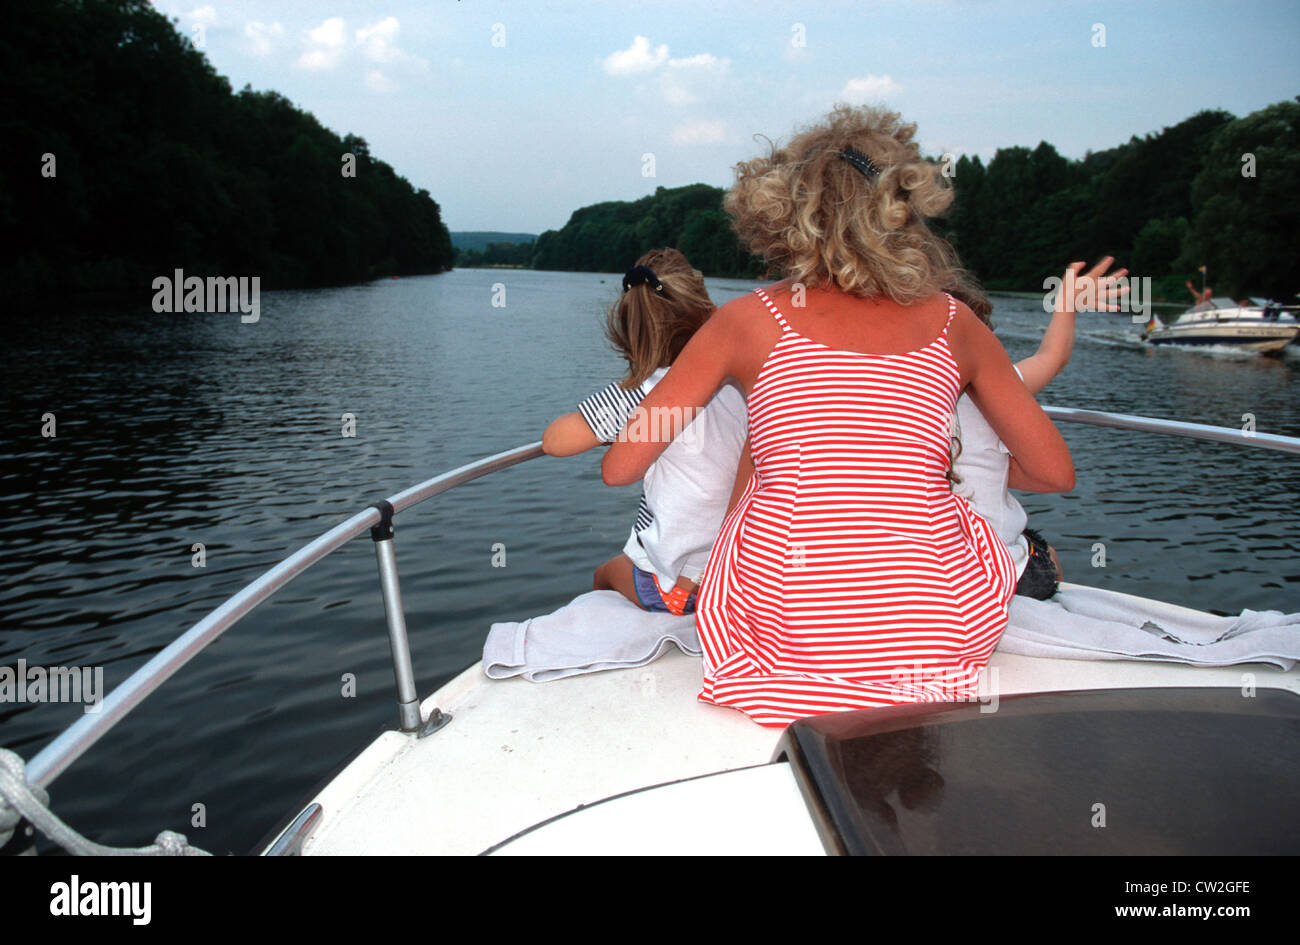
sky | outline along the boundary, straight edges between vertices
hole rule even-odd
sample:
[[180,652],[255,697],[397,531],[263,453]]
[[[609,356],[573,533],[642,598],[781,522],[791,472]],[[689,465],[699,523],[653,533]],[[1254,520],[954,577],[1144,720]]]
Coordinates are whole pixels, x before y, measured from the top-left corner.
[[1071,159],[1171,126],[1203,109],[1223,109],[1239,116],[1300,94],[1300,0],[1168,0],[1164,2],[1077,0],[889,0],[882,2],[707,0],[654,2],[535,0],[394,0],[385,3],[308,0],[152,0],[233,85],[278,91],[340,135],[359,134],[375,155],[439,202],[449,229],[539,233],[561,227],[578,207],[698,182],[729,187],[733,166],[823,116],[838,102],[887,105],[915,124],[925,153],[992,157],[998,148],[1047,141]]

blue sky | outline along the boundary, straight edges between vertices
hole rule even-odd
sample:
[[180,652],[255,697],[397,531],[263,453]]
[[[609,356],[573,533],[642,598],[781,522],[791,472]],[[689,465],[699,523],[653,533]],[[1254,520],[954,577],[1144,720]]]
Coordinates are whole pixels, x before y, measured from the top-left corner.
[[[1204,108],[1223,108],[1239,116],[1300,93],[1300,0],[1217,2],[922,0],[887,2],[701,2],[564,2],[560,0],[439,0],[376,2],[215,0],[154,0],[155,7],[178,20],[235,88],[275,89],[337,132],[364,136],[373,153],[437,199],[450,229],[537,232],[560,227],[579,206],[696,182],[728,186],[733,164],[759,153],[755,133],[781,140],[840,101],[886,103],[916,125],[926,152],[991,156],[998,147],[1050,142],[1072,159],[1176,123]],[[645,176],[645,154],[654,154],[653,177]]]

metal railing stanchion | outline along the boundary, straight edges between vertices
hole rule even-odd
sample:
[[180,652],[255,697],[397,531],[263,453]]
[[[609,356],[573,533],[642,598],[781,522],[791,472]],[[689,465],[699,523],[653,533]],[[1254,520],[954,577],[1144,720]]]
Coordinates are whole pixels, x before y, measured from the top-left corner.
[[450,721],[450,716],[435,710],[431,714],[430,727],[422,728],[419,697],[415,685],[413,667],[402,602],[394,548],[393,505],[384,500],[372,506],[381,513],[380,522],[371,528],[370,534],[375,548],[398,698],[399,725],[403,732],[426,735]]

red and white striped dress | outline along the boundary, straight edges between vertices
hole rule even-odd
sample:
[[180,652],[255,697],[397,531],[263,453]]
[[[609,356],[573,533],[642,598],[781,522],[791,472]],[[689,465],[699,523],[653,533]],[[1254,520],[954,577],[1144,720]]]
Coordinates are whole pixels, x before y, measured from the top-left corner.
[[755,477],[723,525],[702,582],[696,620],[704,653],[703,701],[740,709],[761,724],[782,725],[801,717],[833,711],[915,702],[975,699],[979,675],[1004,628],[1017,577],[1010,554],[987,523],[951,491],[949,479],[949,421],[959,394],[959,370],[947,340],[957,303],[949,296],[949,319],[939,337],[923,348],[900,355],[865,354],[829,348],[794,332],[763,290],[755,290],[783,329],[747,400]]

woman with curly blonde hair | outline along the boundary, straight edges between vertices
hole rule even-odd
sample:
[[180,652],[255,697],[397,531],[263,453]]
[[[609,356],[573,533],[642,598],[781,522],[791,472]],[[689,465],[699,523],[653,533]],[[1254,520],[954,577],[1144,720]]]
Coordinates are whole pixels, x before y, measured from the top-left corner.
[[[738,499],[725,520],[702,582],[696,619],[704,652],[703,701],[736,708],[771,726],[822,712],[913,702],[974,699],[979,675],[1004,628],[1017,576],[1005,544],[950,486],[949,422],[959,395],[966,390],[1014,458],[1021,483],[1041,491],[1068,491],[1075,483],[1072,461],[1062,437],[1019,379],[999,341],[967,305],[988,306],[948,245],[925,222],[948,208],[954,195],[938,166],[921,157],[912,126],[884,109],[838,107],[823,121],[763,157],[739,165],[726,205],[741,240],[787,278],[723,306],[697,332],[639,409],[648,411],[699,407],[730,378],[746,393],[751,443],[737,476]],[[619,442],[603,458],[603,478],[612,485],[635,482],[668,444],[661,442]]]

